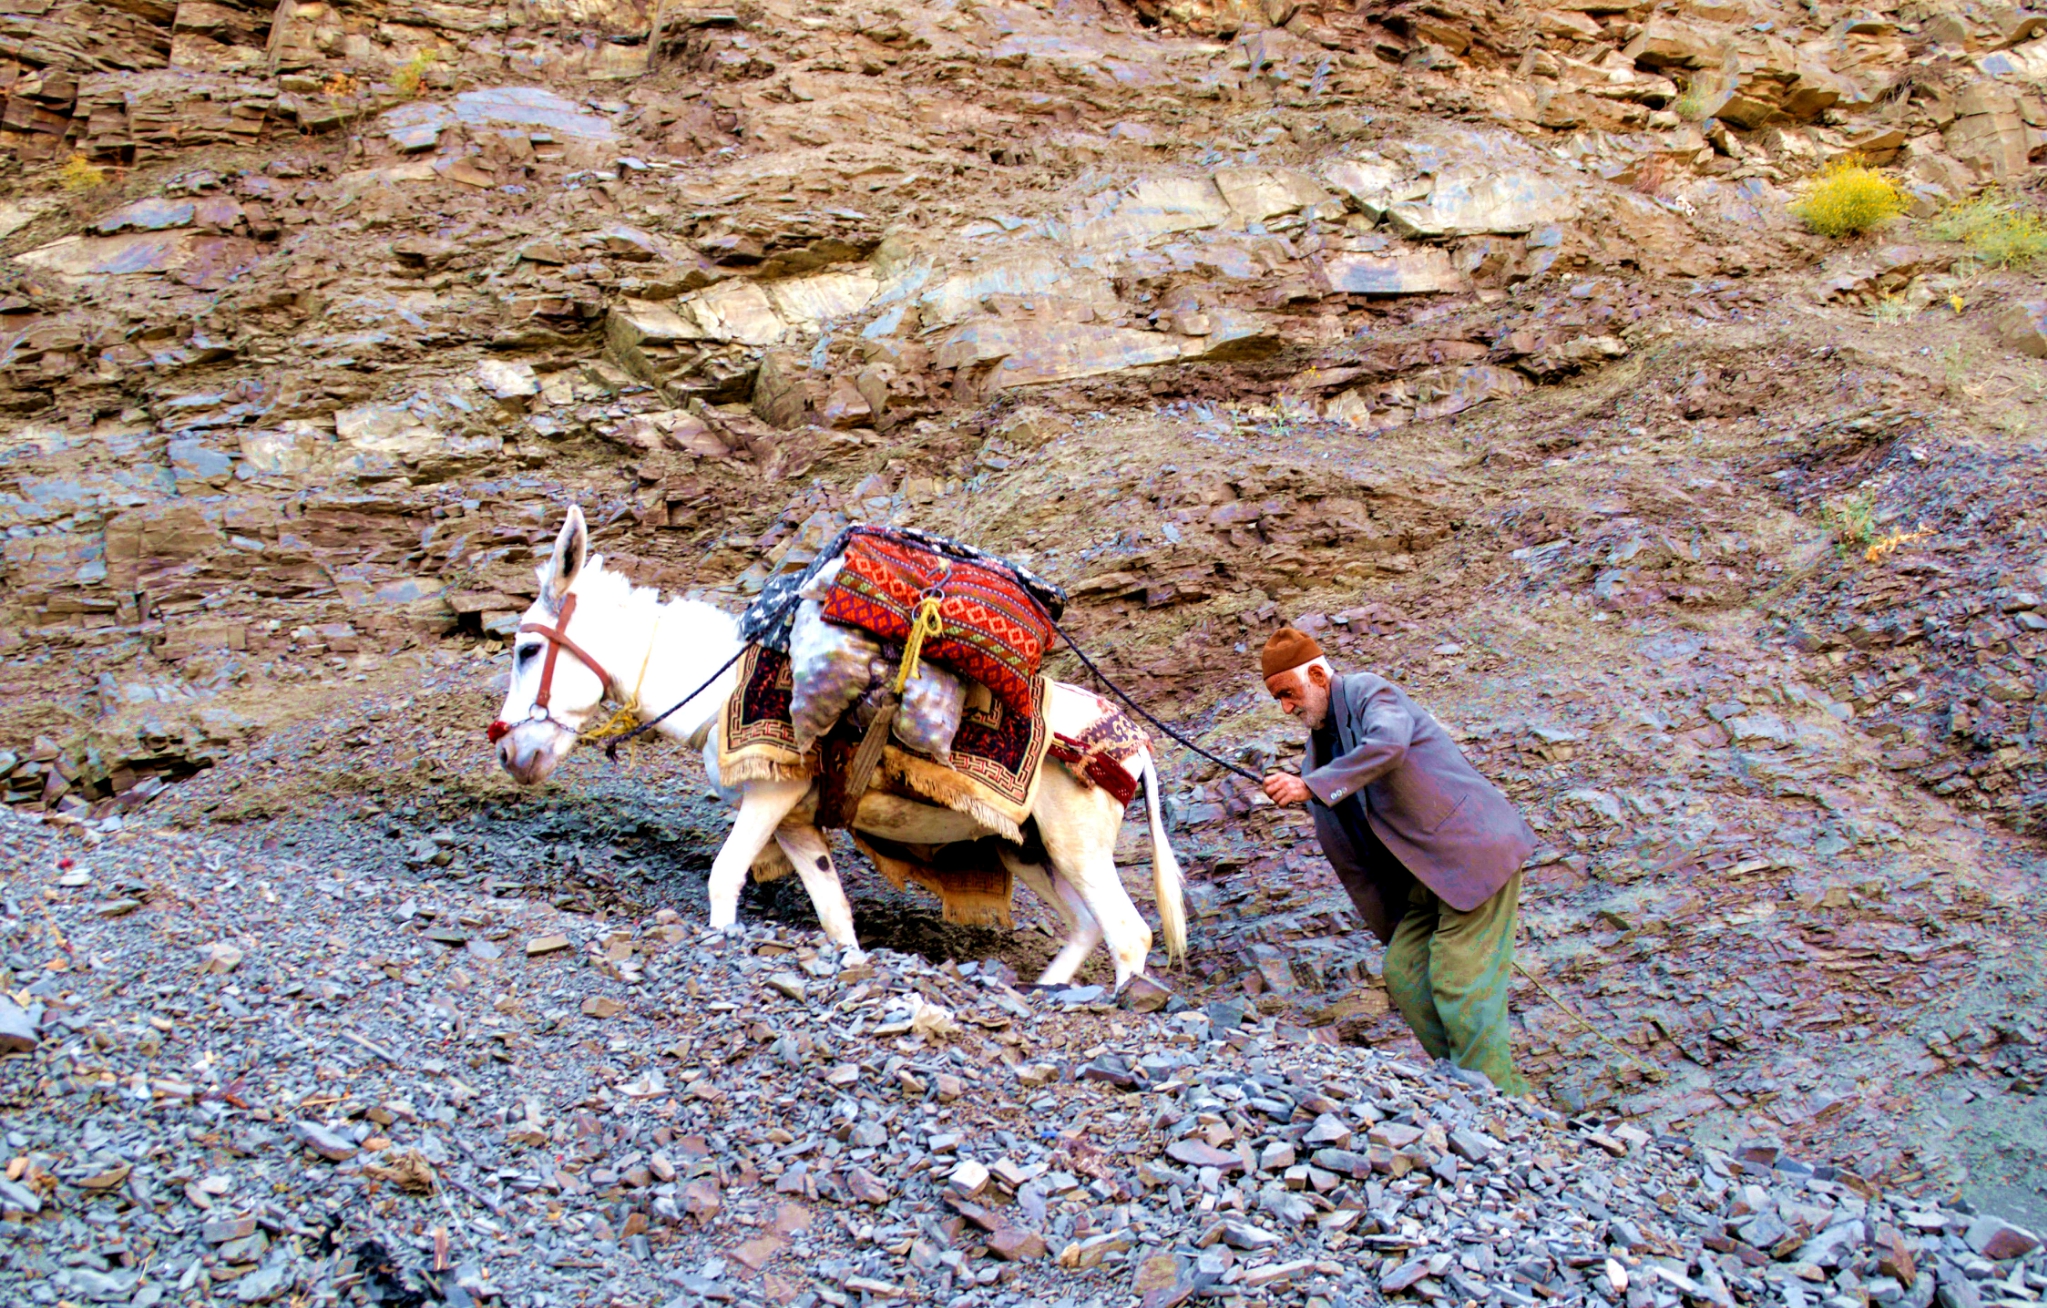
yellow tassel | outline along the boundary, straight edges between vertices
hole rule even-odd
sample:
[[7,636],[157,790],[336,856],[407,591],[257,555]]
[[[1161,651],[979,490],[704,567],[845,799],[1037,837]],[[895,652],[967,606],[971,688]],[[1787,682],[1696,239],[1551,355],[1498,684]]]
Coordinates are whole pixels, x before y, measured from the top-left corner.
[[602,743],[623,735],[638,723],[635,706],[627,705],[619,708],[602,724],[594,729],[587,729],[579,734],[583,740],[598,743]]
[[587,729],[579,733],[579,739],[604,744],[626,735],[639,725],[640,694],[653,652],[658,642],[661,623],[665,618],[668,611],[664,608],[658,617],[629,700],[616,709],[604,723],[593,729]]
[[943,634],[943,624],[940,615],[940,597],[928,596],[920,601],[907,636],[903,658],[892,688],[895,695],[900,696],[917,671],[923,646],[926,640],[940,638]]

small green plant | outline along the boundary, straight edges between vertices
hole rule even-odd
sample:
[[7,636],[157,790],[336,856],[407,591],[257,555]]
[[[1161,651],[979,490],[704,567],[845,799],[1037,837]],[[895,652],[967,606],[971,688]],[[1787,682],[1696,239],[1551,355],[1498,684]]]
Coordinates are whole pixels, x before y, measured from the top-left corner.
[[1856,493],[1822,506],[1820,513],[1821,521],[1833,532],[1837,549],[1844,556],[1869,549],[1880,537],[1873,498],[1868,493]]
[[1944,382],[1947,390],[1952,393],[1960,393],[1968,378],[1969,365],[1958,345],[1950,343],[1942,348],[1936,357],[1941,367]]
[[95,190],[106,183],[105,170],[93,164],[81,154],[73,154],[58,171],[58,180],[64,190],[75,193]]
[[1898,185],[1878,170],[1864,166],[1849,157],[1829,165],[1811,181],[1803,195],[1792,206],[1792,211],[1812,232],[1835,239],[1867,231],[1905,213],[1910,201]]
[[1299,397],[1284,396],[1272,408],[1269,429],[1273,435],[1283,440],[1291,439],[1298,434],[1299,423],[1305,420],[1312,420],[1316,415]]
[[399,67],[393,78],[393,87],[399,95],[408,99],[415,98],[420,94],[426,73],[437,61],[438,51],[431,47],[424,47]]
[[1937,239],[1964,242],[1978,263],[2001,268],[2025,266],[2047,255],[2047,223],[2025,202],[2002,192],[1991,192],[1948,208],[1932,224],[1932,233]]
[[1927,538],[1931,533],[1924,529],[1884,531],[1878,522],[1873,498],[1866,493],[1857,493],[1823,506],[1820,512],[1821,519],[1834,532],[1836,551],[1845,559],[1859,554],[1866,563],[1873,565],[1903,546]]
[[1880,324],[1888,326],[1903,325],[1917,316],[1919,309],[1905,295],[1881,297],[1871,309],[1871,317]]
[[1671,104],[1670,108],[1680,119],[1689,122],[1699,122],[1708,116],[1708,99],[1703,90],[1695,88],[1686,91]]

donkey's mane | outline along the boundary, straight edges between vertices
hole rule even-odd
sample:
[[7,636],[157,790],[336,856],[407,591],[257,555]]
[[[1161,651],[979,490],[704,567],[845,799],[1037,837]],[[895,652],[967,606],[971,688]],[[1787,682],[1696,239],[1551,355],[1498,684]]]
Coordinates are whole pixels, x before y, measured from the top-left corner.
[[653,621],[661,608],[673,606],[691,606],[733,621],[732,616],[708,602],[677,596],[665,600],[658,588],[635,583],[623,573],[606,569],[603,555],[592,554],[574,582],[573,589],[590,605],[616,605],[627,617]]

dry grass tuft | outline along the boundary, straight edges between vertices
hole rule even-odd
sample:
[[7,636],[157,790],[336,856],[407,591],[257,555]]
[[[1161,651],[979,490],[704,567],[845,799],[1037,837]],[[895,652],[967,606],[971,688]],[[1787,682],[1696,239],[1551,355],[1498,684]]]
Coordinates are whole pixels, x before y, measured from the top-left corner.
[[73,154],[58,171],[58,180],[63,189],[69,192],[78,193],[97,189],[105,184],[107,177],[104,169],[92,163],[83,154]]
[[1946,209],[1932,224],[1932,235],[1941,240],[1961,241],[1967,245],[1973,257],[1982,264],[2001,268],[2022,267],[2047,256],[2047,224],[2029,204],[2004,193],[1992,192]]
[[1910,202],[1900,187],[1883,173],[1846,158],[1828,166],[1809,185],[1805,193],[1792,207],[1792,212],[1815,234],[1836,238],[1865,232],[1905,213]]
[[437,60],[437,51],[430,46],[417,52],[396,71],[393,80],[393,87],[400,96],[408,99],[415,98],[421,93],[426,73]]

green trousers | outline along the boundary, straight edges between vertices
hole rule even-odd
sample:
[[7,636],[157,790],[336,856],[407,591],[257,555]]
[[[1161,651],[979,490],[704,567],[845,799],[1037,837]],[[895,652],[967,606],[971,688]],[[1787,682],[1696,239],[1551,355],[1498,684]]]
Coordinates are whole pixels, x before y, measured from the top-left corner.
[[1514,1067],[1509,1041],[1508,998],[1521,876],[1518,872],[1494,896],[1470,912],[1457,912],[1417,880],[1385,954],[1382,974],[1391,1000],[1430,1056],[1485,1074],[1503,1094],[1529,1094],[1530,1086]]

